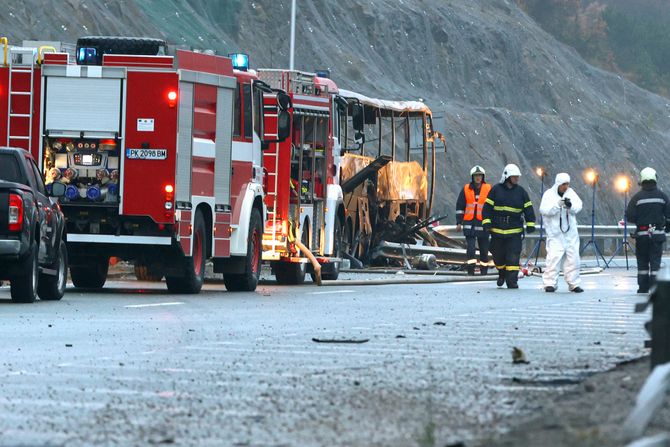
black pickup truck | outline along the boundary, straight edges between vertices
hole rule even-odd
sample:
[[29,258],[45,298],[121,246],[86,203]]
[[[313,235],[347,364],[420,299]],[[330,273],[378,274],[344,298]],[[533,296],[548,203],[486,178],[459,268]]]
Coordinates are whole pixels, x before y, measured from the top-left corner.
[[60,300],[65,292],[67,276],[67,254],[65,242],[65,220],[57,201],[48,196],[63,196],[66,186],[59,182],[49,186],[49,194],[35,162],[30,153],[22,149],[2,147],[0,151],[0,280],[9,280],[11,287],[11,299],[16,302],[34,302],[37,294],[43,300]]

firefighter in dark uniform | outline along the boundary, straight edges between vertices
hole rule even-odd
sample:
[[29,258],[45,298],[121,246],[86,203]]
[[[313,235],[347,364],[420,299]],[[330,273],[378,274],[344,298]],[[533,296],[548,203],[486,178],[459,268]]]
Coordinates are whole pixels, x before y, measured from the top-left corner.
[[477,245],[479,249],[479,262],[481,275],[487,275],[488,267],[493,265],[489,259],[489,235],[482,226],[482,210],[491,188],[490,184],[485,182],[485,171],[482,167],[477,165],[470,170],[471,181],[463,187],[457,200],[456,210],[457,230],[462,230],[466,240],[467,248],[466,252],[467,258],[466,265],[468,275],[474,275],[478,261],[475,255]]
[[531,201],[525,189],[517,184],[521,175],[518,165],[509,164],[505,167],[500,183],[493,187],[486,200],[483,212],[483,227],[491,233],[491,251],[495,265],[499,274],[497,285],[502,286],[506,283],[508,288],[516,289],[520,267],[520,258],[525,221],[528,234],[535,231],[535,215]]
[[636,225],[635,237],[636,241],[636,254],[638,269],[638,293],[648,293],[649,289],[654,283],[658,272],[660,268],[663,246],[666,240],[666,233],[670,231],[670,202],[667,195],[657,188],[657,178],[656,171],[650,167],[642,169],[640,176],[641,190],[635,194],[627,205],[626,214],[627,221]]

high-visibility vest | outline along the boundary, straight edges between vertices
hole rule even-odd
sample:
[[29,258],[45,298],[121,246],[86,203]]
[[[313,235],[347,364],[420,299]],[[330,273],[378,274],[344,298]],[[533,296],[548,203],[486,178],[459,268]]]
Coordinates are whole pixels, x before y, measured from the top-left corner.
[[491,185],[487,183],[481,183],[479,195],[477,201],[475,195],[475,190],[472,188],[470,182],[464,186],[464,191],[466,203],[463,221],[471,221],[475,218],[480,221],[483,219],[482,214],[482,210],[485,202],[491,189]]

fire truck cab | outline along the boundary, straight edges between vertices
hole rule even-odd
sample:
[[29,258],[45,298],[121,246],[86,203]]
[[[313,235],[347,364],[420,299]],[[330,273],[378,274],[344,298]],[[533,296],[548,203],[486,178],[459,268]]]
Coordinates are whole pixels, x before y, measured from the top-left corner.
[[[263,97],[277,95],[245,66],[234,67],[230,58],[181,50],[168,56],[166,43],[159,39],[112,37],[85,37],[77,42],[74,65],[67,54],[39,50],[25,51],[20,60],[5,57],[5,68],[0,70],[0,81],[7,96],[0,98],[0,117],[11,123],[3,136],[9,144],[24,141],[41,161],[47,183],[60,182],[66,185],[66,197],[60,202],[67,221],[67,242],[72,279],[76,287],[103,288],[111,255],[147,266],[155,276],[165,277],[169,291],[177,293],[198,293],[203,285],[206,260],[212,259],[215,272],[222,273],[227,290],[255,290],[260,273],[262,233],[266,214],[262,187]],[[31,104],[17,113],[17,105],[28,96]]]
[[[310,250],[322,266],[322,279],[337,279],[339,272],[342,229],[345,221],[342,190],[339,185],[340,153],[338,112],[346,103],[338,105],[336,84],[330,79],[306,72],[274,69],[258,69],[259,79],[272,87],[286,92],[290,98],[290,136],[284,141],[269,145],[263,153],[264,165],[267,177],[265,203],[268,209],[268,216],[263,237],[263,260],[269,261],[279,284],[298,284],[303,282],[306,274],[311,268],[305,256],[296,245],[296,239]],[[268,130],[273,129],[277,121],[274,117],[275,103],[273,97],[266,97],[266,126]]]

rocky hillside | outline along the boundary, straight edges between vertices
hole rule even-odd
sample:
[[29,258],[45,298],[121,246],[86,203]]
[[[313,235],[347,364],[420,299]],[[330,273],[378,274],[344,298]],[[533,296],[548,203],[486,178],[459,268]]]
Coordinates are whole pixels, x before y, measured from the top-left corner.
[[[527,175],[523,180],[535,201],[539,200],[540,182],[532,173],[536,166],[545,166],[551,175],[563,170],[572,174],[577,192],[587,195],[581,172],[594,165],[601,172],[602,199],[598,211],[600,223],[612,224],[622,215],[623,199],[614,189],[614,178],[622,172],[631,175],[648,164],[657,168],[664,184],[670,175],[670,159],[665,155],[669,147],[670,101],[639,88],[617,76],[586,64],[576,52],[548,35],[511,0],[299,0],[296,66],[302,69],[329,68],[340,86],[370,95],[409,99],[424,98],[434,111],[438,128],[448,136],[449,152],[440,154],[440,207],[453,217],[452,206],[472,164],[482,164],[490,172],[489,179],[496,182],[505,163],[516,162]],[[7,0],[0,20],[5,34],[13,41],[28,38],[74,41],[81,34],[108,34],[162,36],[173,43],[215,49],[222,53],[240,49],[250,52],[254,66],[286,67],[288,63],[290,0],[222,0],[216,3],[205,0]],[[588,222],[590,204],[580,221]]]

